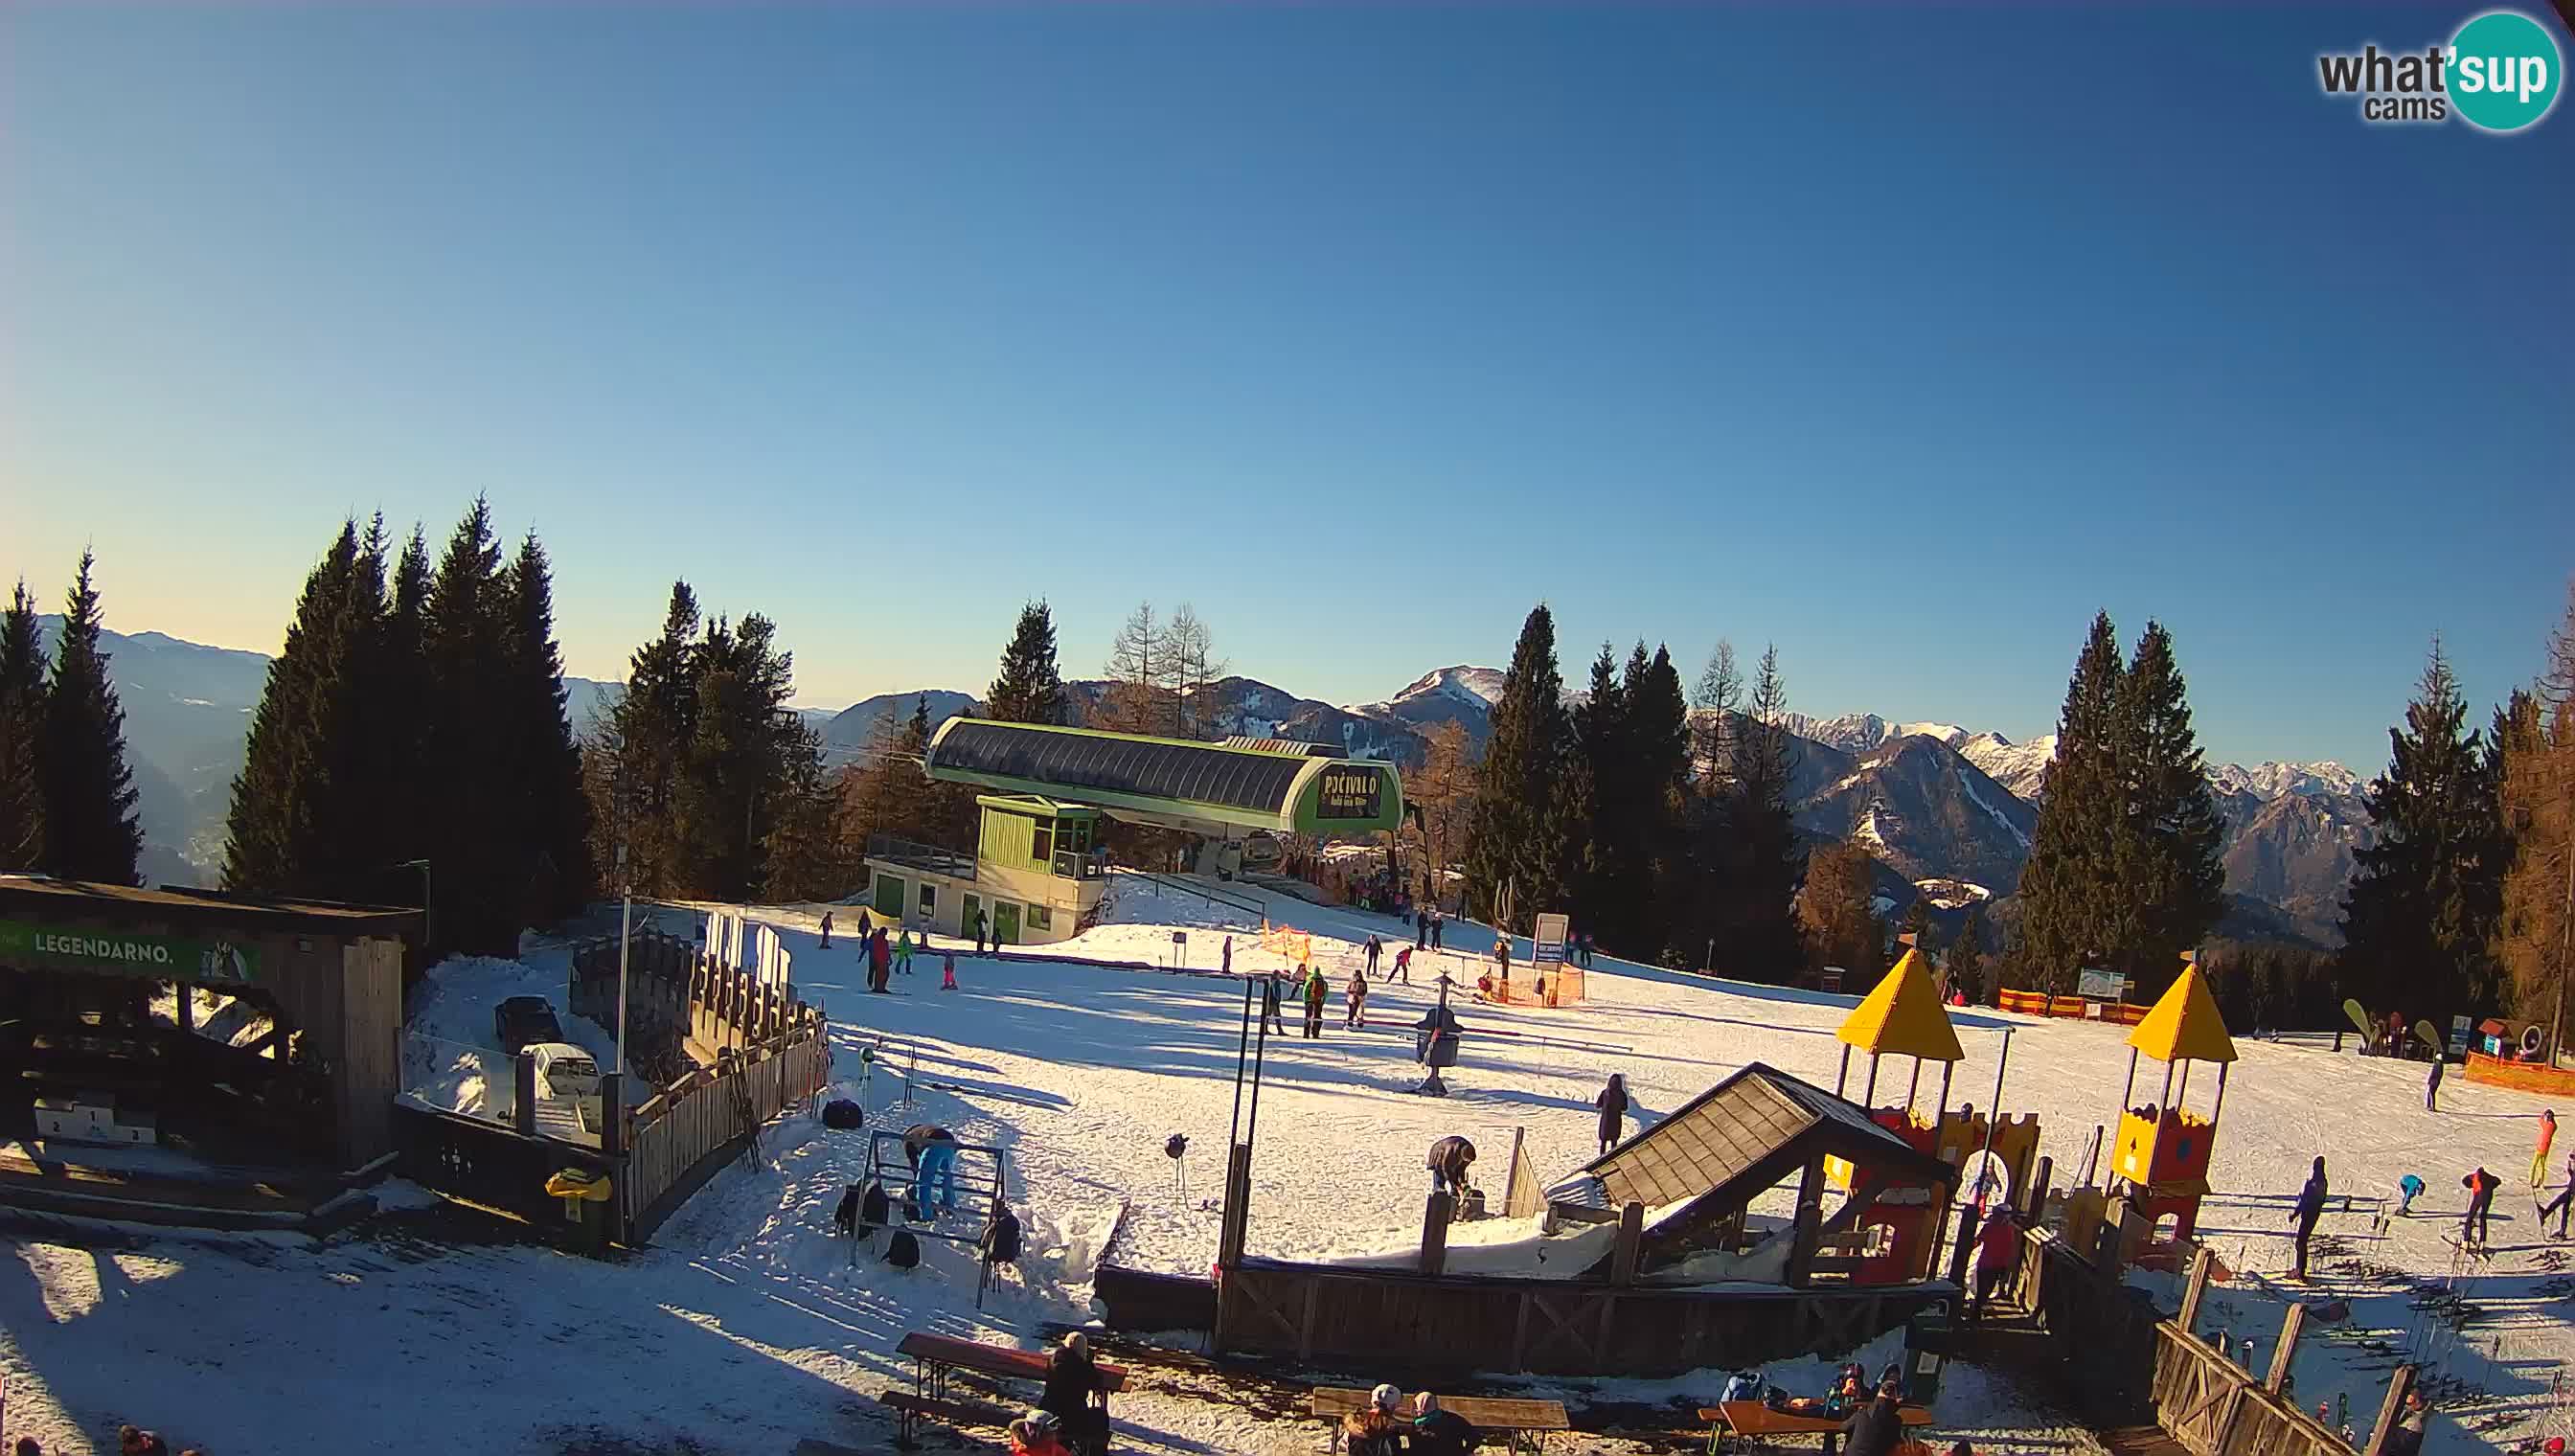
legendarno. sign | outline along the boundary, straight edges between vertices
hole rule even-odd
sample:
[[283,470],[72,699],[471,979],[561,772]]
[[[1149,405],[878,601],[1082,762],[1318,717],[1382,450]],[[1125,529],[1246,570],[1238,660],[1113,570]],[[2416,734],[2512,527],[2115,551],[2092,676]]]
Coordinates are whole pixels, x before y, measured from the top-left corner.
[[256,979],[256,949],[228,941],[105,932],[0,919],[0,962],[15,957],[44,957],[50,960],[77,962],[73,968],[152,979],[181,979],[204,983],[245,982]]

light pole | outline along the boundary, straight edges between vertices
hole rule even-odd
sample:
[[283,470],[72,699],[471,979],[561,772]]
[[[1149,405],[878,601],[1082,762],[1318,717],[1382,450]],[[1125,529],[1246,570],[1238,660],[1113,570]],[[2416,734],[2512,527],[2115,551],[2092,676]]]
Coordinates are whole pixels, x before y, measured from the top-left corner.
[[631,877],[627,873],[627,845],[622,835],[614,857],[621,881],[622,910],[616,1048],[616,1071],[622,1076],[626,1070],[626,1047],[628,1023],[628,974],[631,949]]
[[429,944],[434,944],[434,901],[430,861],[424,857],[398,863],[395,868],[420,870],[423,876],[424,942],[424,952]]

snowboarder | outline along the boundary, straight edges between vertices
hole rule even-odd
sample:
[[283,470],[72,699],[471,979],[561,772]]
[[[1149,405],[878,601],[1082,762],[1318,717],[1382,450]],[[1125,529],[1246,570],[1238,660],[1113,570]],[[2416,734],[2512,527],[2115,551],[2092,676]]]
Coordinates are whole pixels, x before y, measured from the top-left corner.
[[1226,935],[1223,940],[1221,948],[1221,973],[1231,976],[1232,962],[1232,952],[1233,940],[1231,935]]
[[1363,973],[1372,976],[1378,974],[1381,942],[1378,936],[1371,930],[1364,943],[1365,964]]
[[911,930],[907,925],[900,933],[895,948],[895,967],[897,972],[908,975],[912,974],[911,962],[915,946]]
[[2418,1175],[2408,1174],[2399,1179],[2400,1200],[2397,1212],[2399,1216],[2410,1216],[2411,1203],[2424,1192],[2426,1185]]
[[1309,964],[1304,967],[1305,975],[1303,991],[1305,1004],[1304,1035],[1306,1039],[1321,1039],[1323,1010],[1327,995],[1327,984],[1319,971]]
[[2491,1214],[2491,1203],[2500,1181],[2480,1165],[2474,1172],[2462,1179],[2462,1185],[2470,1190],[2471,1198],[2461,1228],[2462,1242],[2483,1245],[2487,1240],[2487,1224]]
[[834,920],[833,912],[826,910],[821,918],[820,925],[821,935],[820,948],[830,949],[831,941],[831,936]]
[[2290,1212],[2290,1221],[2296,1226],[2294,1279],[2306,1280],[2309,1245],[2314,1228],[2324,1209],[2328,1194],[2328,1185],[2324,1158],[2320,1155],[2314,1159],[2312,1170]]
[[1409,964],[1414,947],[1398,947],[1393,963],[1393,978],[1401,980],[1405,984],[1409,985]]
[[1364,1003],[1367,993],[1366,977],[1362,971],[1354,970],[1350,980],[1345,988],[1345,1029],[1364,1027]]
[[1612,1073],[1594,1102],[1598,1112],[1597,1136],[1600,1153],[1604,1155],[1623,1137],[1623,1125],[1629,1102],[1623,1081],[1623,1074]]
[[2552,1109],[2542,1110],[2530,1172],[2531,1187],[2538,1188],[2544,1184],[2547,1160],[2556,1129],[2556,1120]]
[[1463,1136],[1450,1135],[1433,1142],[1424,1161],[1434,1192],[1445,1192],[1454,1197],[1462,1197],[1468,1186],[1466,1172],[1477,1156],[1473,1144]]
[[2424,1093],[2426,1110],[2436,1110],[2436,1096],[2444,1073],[2444,1061],[2436,1055],[2431,1062]]
[[2575,1151],[2570,1151],[2567,1161],[2568,1187],[2554,1199],[2539,1208],[2536,1220],[2543,1225],[2551,1213],[2559,1214],[2559,1225],[2556,1237],[2562,1240],[2568,1236],[2569,1212],[2575,1212]]
[[1282,1004],[1283,987],[1281,975],[1275,972],[1263,976],[1262,993],[1263,1030],[1267,1032],[1273,1030],[1284,1037],[1285,1031]]

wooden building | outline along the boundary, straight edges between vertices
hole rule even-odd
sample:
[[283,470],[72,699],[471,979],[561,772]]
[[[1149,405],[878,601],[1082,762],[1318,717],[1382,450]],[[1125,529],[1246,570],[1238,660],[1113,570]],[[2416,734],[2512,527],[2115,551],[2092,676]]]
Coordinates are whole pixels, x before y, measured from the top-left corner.
[[[389,1105],[399,1089],[404,958],[423,927],[419,910],[62,881],[0,874],[0,1132],[72,1147],[108,1142],[168,1145],[212,1163],[359,1169],[393,1150]],[[264,1017],[268,1029],[237,1044],[196,1034],[199,988],[238,1000]]]

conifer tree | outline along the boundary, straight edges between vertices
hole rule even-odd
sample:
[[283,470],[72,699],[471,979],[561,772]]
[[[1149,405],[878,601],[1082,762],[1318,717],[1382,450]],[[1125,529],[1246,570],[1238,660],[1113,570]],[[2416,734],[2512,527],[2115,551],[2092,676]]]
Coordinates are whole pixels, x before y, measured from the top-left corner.
[[0,873],[37,869],[45,851],[43,786],[36,758],[42,728],[48,664],[36,622],[35,603],[22,578],[17,584],[5,616],[0,618]]
[[1927,897],[1917,894],[1907,909],[1899,926],[1899,934],[1908,934],[1914,937],[1911,943],[1928,955],[1930,951],[1931,924]]
[[500,552],[492,531],[488,501],[478,498],[452,534],[433,577],[425,614],[426,726],[422,771],[435,897],[431,917],[441,948],[481,954],[515,954],[522,918],[525,862],[512,842],[518,823],[512,735],[520,721],[511,717],[510,626]]
[[1011,640],[1003,652],[999,674],[986,695],[986,715],[996,721],[1060,726],[1070,722],[1069,708],[1060,675],[1055,628],[1048,603],[1042,600],[1024,606]]
[[849,854],[838,830],[835,785],[824,769],[821,736],[810,725],[798,722],[788,732],[763,854],[764,865],[763,898],[773,902],[796,902],[837,899],[850,891],[858,875],[857,859]]
[[381,815],[374,859],[380,866],[378,885],[364,897],[404,903],[421,891],[415,870],[402,867],[429,854],[429,821],[435,809],[423,774],[429,698],[428,669],[425,649],[432,568],[423,530],[416,523],[391,571],[386,610],[364,668],[368,686],[360,700],[360,740],[368,752],[368,774]]
[[1593,661],[1585,697],[1568,715],[1569,735],[1565,764],[1554,790],[1555,819],[1565,858],[1556,884],[1548,886],[1550,903],[1531,908],[1569,910],[1576,924],[1614,949],[1626,949],[1631,923],[1632,822],[1626,811],[1627,781],[1631,771],[1626,702],[1611,647],[1604,641]]
[[1684,960],[1676,933],[1680,921],[1671,908],[1686,897],[1689,868],[1685,814],[1689,801],[1692,737],[1685,698],[1667,647],[1659,646],[1648,660],[1631,657],[1624,690],[1631,768],[1629,775],[1636,882],[1628,900],[1631,920],[1627,950],[1638,959]]
[[1797,751],[1786,722],[1788,699],[1775,645],[1766,648],[1755,670],[1746,707],[1731,730],[1732,784],[1723,805],[1717,923],[1714,933],[1716,960],[1727,974],[1773,982],[1788,980],[1802,959],[1795,898],[1806,867],[1794,831],[1788,795]]
[[2118,772],[2128,791],[2124,828],[2115,841],[2121,860],[2113,885],[2126,904],[2122,918],[2133,928],[2126,940],[2109,947],[2105,964],[2128,974],[2142,998],[2156,998],[2178,973],[2180,952],[2197,947],[2222,915],[2225,905],[2220,850],[2224,829],[2195,739],[2185,686],[2166,630],[2150,621],[2120,679],[2116,700]]
[[578,911],[594,884],[580,748],[568,717],[560,653],[554,633],[550,560],[532,531],[526,535],[501,584],[501,608],[506,618],[504,643],[512,756],[516,826],[510,845],[514,859],[522,864],[527,893],[523,917],[532,923],[549,922]]
[[1808,856],[1806,878],[1797,898],[1797,912],[1811,966],[1837,966],[1847,972],[1846,989],[1855,978],[1861,988],[1884,970],[1884,930],[1873,910],[1875,861],[1866,848],[1853,839],[1818,845]]
[[1485,754],[1478,774],[1477,807],[1464,862],[1465,890],[1470,912],[1489,915],[1510,894],[1515,930],[1525,928],[1536,901],[1550,891],[1563,865],[1555,779],[1563,769],[1568,731],[1550,611],[1541,603],[1525,618],[1500,697],[1492,709]]
[[659,635],[632,654],[625,691],[609,711],[594,749],[605,758],[604,772],[592,774],[595,857],[600,864],[614,864],[618,844],[625,844],[629,878],[640,894],[661,895],[681,893],[682,835],[678,817],[683,765],[696,730],[697,647],[702,617],[697,599],[686,581],[674,582]]
[[128,885],[140,884],[138,864],[143,839],[123,734],[123,714],[101,645],[102,621],[99,598],[92,581],[94,555],[84,550],[73,587],[67,593],[64,623],[54,658],[36,755],[44,793],[45,871],[59,878]]
[[1982,906],[1971,906],[1946,954],[1945,968],[1949,984],[1966,995],[1972,1003],[1983,1004],[1990,1000],[1990,988],[1987,984],[1987,970],[1980,943]]
[[2486,951],[2502,911],[2501,847],[2494,832],[2493,791],[2479,734],[2466,728],[2466,706],[2437,640],[2402,726],[2390,729],[2391,765],[2366,790],[2374,841],[2355,852],[2355,873],[2344,899],[2342,983],[2367,1006],[2445,1024],[2450,1014],[2491,1009],[2503,991]]
[[2118,763],[2122,665],[2114,627],[2106,613],[2097,614],[2073,672],[2059,722],[2056,754],[2041,774],[2041,802],[2031,852],[2020,877],[2021,921],[2012,974],[2020,985],[2061,993],[2071,989],[2078,969],[2133,943],[2137,926],[2125,912],[2116,878],[2123,863],[2136,857],[2120,845],[2127,829],[2127,791]]
[[280,654],[271,661],[228,805],[224,879],[229,888],[332,899],[363,899],[379,878],[377,847],[381,810],[360,715],[382,618],[381,558],[366,550],[353,521],[346,521],[306,581]]
[[2492,944],[2515,1016],[2556,1023],[2569,964],[2566,916],[2570,846],[2575,844],[2575,756],[2566,715],[2550,713],[2533,693],[2517,690],[2496,712],[2489,741],[2489,767],[2499,791],[2499,823],[2507,868],[2501,894],[2499,920]]

